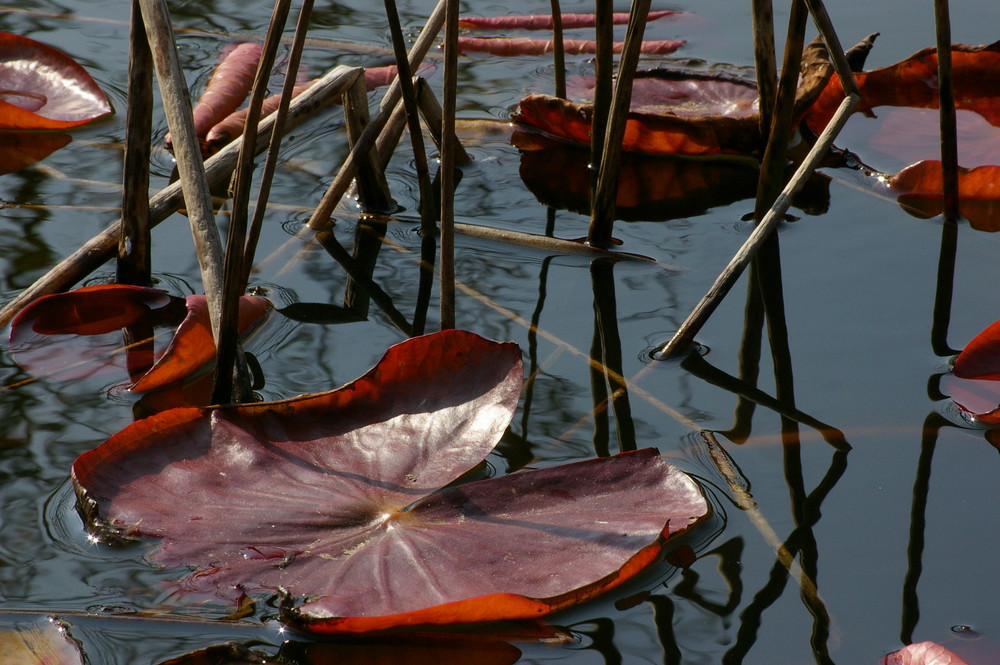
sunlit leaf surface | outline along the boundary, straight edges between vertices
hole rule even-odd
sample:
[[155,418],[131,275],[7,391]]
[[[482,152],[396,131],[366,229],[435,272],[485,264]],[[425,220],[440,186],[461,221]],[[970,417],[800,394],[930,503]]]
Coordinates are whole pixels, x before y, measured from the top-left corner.
[[78,126],[109,114],[112,110],[107,98],[83,67],[61,52],[38,41],[8,33],[0,33],[0,129],[36,130],[65,129]]
[[880,661],[881,665],[969,665],[966,661],[939,644],[929,641],[909,645],[893,653],[886,656]]
[[479,464],[493,448],[514,413],[521,386],[520,352],[516,344],[492,342],[463,331],[446,331],[398,343],[369,373],[337,390],[284,401],[227,408],[174,409],[138,422],[76,461],[72,470],[90,526],[124,536],[150,536],[162,539],[154,558],[164,565],[193,565],[197,569],[180,583],[188,592],[286,591],[309,600],[288,615],[291,622],[317,632],[359,632],[411,625],[442,624],[535,617],[584,600],[629,579],[656,559],[666,536],[684,530],[708,513],[698,485],[651,450],[520,473],[440,489]]

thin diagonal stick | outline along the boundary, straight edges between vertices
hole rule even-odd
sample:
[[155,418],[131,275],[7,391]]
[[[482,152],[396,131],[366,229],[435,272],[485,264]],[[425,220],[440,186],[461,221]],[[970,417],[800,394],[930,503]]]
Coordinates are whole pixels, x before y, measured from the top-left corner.
[[832,118],[786,186],[774,201],[773,205],[692,312],[682,324],[671,340],[660,346],[656,354],[662,358],[674,357],[690,345],[694,337],[724,298],[750,261],[776,226],[791,204],[792,199],[813,173],[860,100],[860,93],[839,41],[823,5],[819,0],[805,0],[829,51],[833,65],[839,76],[846,96]]

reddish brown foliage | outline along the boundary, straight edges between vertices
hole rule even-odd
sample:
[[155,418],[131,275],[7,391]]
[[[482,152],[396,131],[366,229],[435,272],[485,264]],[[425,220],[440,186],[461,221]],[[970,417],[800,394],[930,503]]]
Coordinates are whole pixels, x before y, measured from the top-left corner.
[[[485,38],[459,37],[458,43],[460,53],[479,52],[500,56],[542,55],[552,51],[554,43],[552,39],[508,38],[501,37]],[[641,46],[641,53],[649,55],[663,55],[673,53],[686,42],[677,40],[644,41]],[[596,53],[596,41],[588,40],[564,39],[563,44],[564,51],[569,55]],[[616,53],[621,53],[623,46],[622,42],[615,42],[612,49]]]
[[[462,27],[473,28],[500,29],[553,30],[554,24],[552,15],[529,15],[527,16],[469,17],[460,18],[459,23]],[[596,26],[596,16],[592,14],[585,14],[563,13],[560,17],[563,29],[591,28]],[[677,12],[666,10],[648,12],[647,21],[651,21],[668,16],[676,15]],[[630,14],[623,12],[615,12],[612,17],[613,23],[619,25],[627,24]]]

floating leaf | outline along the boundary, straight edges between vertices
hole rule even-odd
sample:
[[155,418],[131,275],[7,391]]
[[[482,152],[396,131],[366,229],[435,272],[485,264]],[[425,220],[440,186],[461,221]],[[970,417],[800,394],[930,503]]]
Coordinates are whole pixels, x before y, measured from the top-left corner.
[[110,114],[112,110],[107,98],[87,72],[80,65],[60,51],[35,40],[9,33],[0,33],[0,129],[33,130],[67,129],[81,125]]
[[[130,390],[137,392],[151,391],[185,378],[212,361],[217,353],[212,335],[207,300],[204,295],[193,295],[186,298],[187,315],[178,328],[172,340],[154,366],[131,386]],[[242,296],[239,301],[239,307],[237,329],[245,335],[261,324],[274,307],[266,298],[255,296]]]
[[[143,376],[137,377],[129,389],[140,392],[156,389],[190,375],[213,360],[215,354],[204,296],[196,295],[184,299],[171,296],[162,290],[128,285],[107,284],[84,287],[70,292],[45,296],[28,305],[12,322],[9,343],[12,355],[20,366],[37,375],[52,375],[64,381],[126,374],[132,355],[144,353],[141,346],[124,352],[122,330],[142,329],[141,339],[151,336],[157,327],[178,328],[170,344],[161,352],[149,358],[145,368],[153,367]],[[273,308],[266,298],[246,296],[240,299],[239,329],[244,335],[256,328]]]
[[[973,228],[987,232],[1000,231],[1000,165],[987,165],[969,169],[958,167],[958,178],[959,214],[968,220]],[[897,195],[899,203],[910,213],[923,218],[929,218],[944,213],[942,163],[936,160],[924,160],[908,166],[888,180],[889,186]]]
[[[893,65],[855,75],[862,96],[854,117],[848,122],[838,142],[846,145],[868,165],[881,172],[892,171],[908,165],[888,180],[890,188],[906,211],[919,217],[930,217],[943,212],[943,183],[940,161],[940,124],[936,110],[938,106],[937,49],[927,48]],[[961,167],[958,173],[960,212],[975,228],[985,231],[1000,231],[1000,164],[996,156],[1000,146],[1000,42],[983,46],[953,45],[951,51],[956,117],[958,159]],[[823,128],[843,98],[839,78],[835,74],[805,116],[805,123],[814,133]],[[896,161],[888,167],[876,162],[886,157]]]
[[[855,113],[872,115],[875,108],[886,106],[925,108],[938,108],[937,49],[932,47],[922,50],[900,62],[883,68],[854,74],[862,96]],[[1000,87],[1000,42],[982,46],[953,45],[951,53],[956,108],[976,112],[993,125],[1000,125],[1000,99],[996,92]],[[818,132],[823,129],[844,97],[839,75],[833,74],[804,119],[812,131]]]
[[977,422],[991,426],[1000,425],[1000,353],[1000,321],[997,321],[975,337],[955,359],[952,374],[943,378],[942,386],[964,413]]
[[[622,145],[622,150],[657,155],[702,156],[724,154],[752,154],[763,145],[755,101],[757,95],[754,83],[729,76],[695,72],[655,70],[637,73]],[[522,99],[514,120],[563,140],[590,145],[593,106],[544,95],[534,94]],[[796,109],[807,108],[824,85],[831,71],[824,47],[815,41],[804,51],[802,80],[796,98]]]
[[[551,15],[530,15],[526,16],[468,17],[459,18],[459,25],[468,28],[505,29],[544,30],[553,30],[554,23]],[[560,17],[562,29],[591,28],[596,26],[596,14],[585,14],[563,13]],[[678,12],[666,10],[648,12],[646,22],[678,14]],[[612,22],[617,25],[628,24],[629,14],[625,12],[614,12],[612,16]]]
[[909,645],[893,653],[887,655],[880,661],[881,665],[968,665],[965,660],[941,645],[929,641]]
[[340,389],[279,402],[232,407],[175,409],[137,422],[74,463],[73,476],[88,526],[120,536],[151,536],[162,540],[154,558],[162,564],[197,566],[180,584],[186,591],[222,593],[284,590],[307,601],[284,617],[297,626],[321,633],[360,632],[404,626],[531,618],[586,600],[632,577],[655,560],[667,536],[681,532],[706,515],[708,507],[695,482],[650,450],[514,474],[440,489],[479,464],[493,448],[513,415],[521,385],[520,351],[515,344],[492,342],[466,332],[453,330],[408,340],[391,348],[371,371]]
[[[524,56],[543,55],[551,52],[555,46],[552,39],[513,38],[501,37],[482,38],[458,37],[458,48],[460,53],[478,52],[501,56]],[[642,41],[640,52],[647,55],[664,55],[673,53],[686,42],[678,40]],[[596,41],[588,40],[563,39],[564,52],[571,55],[596,53],[597,47]],[[613,42],[612,47],[614,53],[621,53],[624,46],[622,42]]]
[[973,338],[956,358],[954,364],[954,373],[956,377],[971,379],[980,379],[1000,381],[1000,321],[997,321]]
[[14,630],[0,631],[0,665],[82,665],[83,661],[78,645],[69,635],[65,624],[52,617],[30,624],[17,625]]

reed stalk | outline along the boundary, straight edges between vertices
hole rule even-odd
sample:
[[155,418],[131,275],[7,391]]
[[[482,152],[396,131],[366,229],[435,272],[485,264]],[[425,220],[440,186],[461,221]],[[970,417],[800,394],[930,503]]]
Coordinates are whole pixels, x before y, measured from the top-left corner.
[[247,287],[268,202],[273,175],[276,169],[280,146],[292,101],[292,93],[296,80],[302,52],[306,39],[313,6],[313,0],[303,0],[289,53],[283,81],[282,94],[274,116],[274,130],[270,134],[268,150],[262,170],[258,194],[253,217],[249,225],[242,263],[243,269],[241,284],[244,291]]
[[550,0],[550,4],[553,26],[553,60],[554,76],[555,96],[563,99],[567,98],[566,83],[565,54],[562,19],[562,14],[559,0]]
[[[431,207],[434,197],[422,134],[416,93],[412,77],[414,68],[410,65],[395,0],[384,0],[384,4],[393,44],[398,71],[397,80],[400,84],[400,88],[407,116],[408,128],[420,195],[421,232],[427,235],[433,235],[436,231],[434,211]],[[451,0],[444,0],[446,5],[445,15],[447,16],[447,4]]]
[[948,0],[934,0],[938,72],[939,115],[944,207],[945,219],[957,220],[959,215],[957,132],[951,50],[950,10]]
[[447,0],[444,49],[445,55],[441,129],[440,167],[439,171],[440,191],[440,286],[439,305],[441,330],[454,329],[456,320],[455,305],[455,289],[454,204],[456,148],[455,119],[457,100],[458,22],[459,14],[458,0]]
[[223,255],[221,238],[215,222],[209,184],[202,159],[198,138],[195,132],[190,97],[177,54],[176,45],[167,6],[165,0],[139,0],[143,20],[152,54],[167,123],[173,138],[175,159],[186,205],[210,317],[213,338],[218,340],[221,323],[223,284]]
[[751,5],[756,76],[759,99],[759,129],[761,136],[768,136],[771,126],[771,118],[776,100],[777,75],[773,18],[773,8],[771,0],[752,0]]
[[151,149],[153,98],[153,62],[138,0],[131,2],[131,15],[124,159],[123,168],[122,219],[116,275],[116,281],[120,283],[147,286],[151,285],[151,239],[149,217],[149,169]]
[[596,22],[596,47],[594,60],[595,66],[595,83],[591,131],[590,158],[591,180],[591,210],[594,210],[594,201],[597,194],[597,182],[608,118],[612,101],[613,59],[613,3],[609,0],[596,0],[595,16]]
[[747,265],[765,242],[791,204],[792,197],[799,191],[818,166],[860,100],[860,93],[842,46],[821,0],[804,0],[827,47],[834,69],[838,74],[845,94],[845,98],[796,171],[742,246],[719,275],[707,293],[699,302],[671,339],[659,347],[655,353],[660,358],[674,357],[689,347],[697,333],[722,301]]
[[[371,148],[387,122],[402,94],[402,74],[400,73],[384,95],[378,112],[350,152],[345,162],[329,186],[307,223],[308,229],[319,230],[329,226],[331,215],[348,189],[356,171],[357,160]],[[443,25],[447,0],[439,0],[420,34],[412,47],[406,60],[412,72],[427,54]]]
[[231,190],[232,200],[232,211],[228,226],[223,283],[222,308],[219,333],[216,337],[217,355],[212,401],[216,404],[241,403],[252,399],[251,382],[239,342],[238,322],[239,316],[239,301],[245,290],[243,261],[246,248],[249,198],[254,168],[254,157],[256,153],[257,129],[270,75],[290,8],[290,0],[277,0],[274,6],[248,105],[242,143],[236,166]]
[[611,244],[623,138],[630,108],[634,75],[637,66],[648,13],[651,5],[651,0],[633,0],[623,47],[606,130],[604,134],[599,165],[596,190],[591,207],[591,217],[587,240],[592,246],[607,247]]

